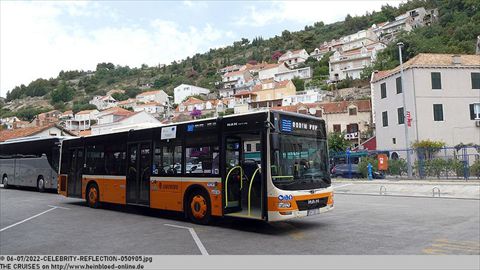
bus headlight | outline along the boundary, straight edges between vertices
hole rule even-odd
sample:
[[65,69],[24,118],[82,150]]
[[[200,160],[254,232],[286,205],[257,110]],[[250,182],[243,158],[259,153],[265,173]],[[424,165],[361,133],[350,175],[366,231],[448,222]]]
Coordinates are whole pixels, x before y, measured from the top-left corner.
[[289,202],[281,202],[279,203],[278,204],[278,208],[289,208],[291,207],[291,203]]

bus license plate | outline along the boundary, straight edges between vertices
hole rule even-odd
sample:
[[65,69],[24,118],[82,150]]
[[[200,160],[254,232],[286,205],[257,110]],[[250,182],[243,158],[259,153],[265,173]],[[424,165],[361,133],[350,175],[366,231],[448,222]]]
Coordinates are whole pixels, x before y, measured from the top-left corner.
[[316,215],[320,213],[320,209],[309,209],[311,210],[307,210],[307,216]]

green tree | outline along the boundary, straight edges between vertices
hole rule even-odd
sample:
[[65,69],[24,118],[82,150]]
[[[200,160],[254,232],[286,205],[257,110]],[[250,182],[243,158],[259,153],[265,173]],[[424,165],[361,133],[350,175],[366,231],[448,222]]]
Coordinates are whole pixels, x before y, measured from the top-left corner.
[[328,140],[329,151],[332,152],[345,152],[347,148],[351,146],[351,142],[346,139],[345,138],[345,133],[335,132],[328,134],[327,138]]
[[305,84],[304,80],[297,77],[294,77],[292,80],[292,82],[295,86],[296,87],[296,91],[303,91],[305,88]]
[[128,99],[130,97],[127,94],[118,92],[116,92],[111,95],[115,100],[119,101],[123,101]]
[[51,100],[53,104],[61,102],[67,102],[72,100],[75,94],[75,90],[64,82],[62,82],[56,89],[51,92]]

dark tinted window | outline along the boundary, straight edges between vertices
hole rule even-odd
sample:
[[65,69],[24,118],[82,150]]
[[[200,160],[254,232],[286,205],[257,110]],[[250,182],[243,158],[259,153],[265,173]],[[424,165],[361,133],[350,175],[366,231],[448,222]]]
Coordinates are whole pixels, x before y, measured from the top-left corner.
[[105,162],[106,174],[109,175],[123,175],[127,172],[125,172],[126,155],[125,146],[124,144],[117,145],[111,144],[113,145],[106,145],[105,148]]
[[103,145],[91,145],[93,146],[88,146],[86,149],[86,165],[84,173],[87,174],[91,174],[93,175],[98,174],[100,175],[105,174],[106,170],[105,163],[105,156],[104,149]]
[[382,99],[387,97],[386,88],[386,83],[382,83],[381,86],[381,97]]
[[471,79],[472,85],[472,89],[480,89],[480,73],[471,73]]
[[398,108],[397,111],[398,124],[404,124],[405,117],[404,114],[404,108],[402,107],[400,108]]
[[397,77],[399,78],[396,78],[396,92],[397,94],[402,93],[402,84],[401,77]]
[[433,104],[434,120],[435,121],[442,121],[444,120],[443,113],[443,105],[441,104]]
[[433,72],[432,71],[431,76],[432,89],[440,89],[442,88],[441,81],[441,73],[439,72]]
[[388,126],[388,113],[389,112],[385,111],[383,112],[382,113],[382,123],[384,127]]

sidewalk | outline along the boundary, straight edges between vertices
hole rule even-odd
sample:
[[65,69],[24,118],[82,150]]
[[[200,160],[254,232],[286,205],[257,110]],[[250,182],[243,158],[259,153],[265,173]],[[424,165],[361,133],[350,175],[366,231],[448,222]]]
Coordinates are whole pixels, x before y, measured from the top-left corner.
[[362,180],[340,179],[332,179],[332,185],[335,190],[335,193],[340,194],[384,195],[401,196],[449,198],[474,199],[480,200],[480,181],[450,181],[442,180],[438,181],[424,180],[388,180],[384,179],[378,180]]

